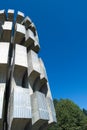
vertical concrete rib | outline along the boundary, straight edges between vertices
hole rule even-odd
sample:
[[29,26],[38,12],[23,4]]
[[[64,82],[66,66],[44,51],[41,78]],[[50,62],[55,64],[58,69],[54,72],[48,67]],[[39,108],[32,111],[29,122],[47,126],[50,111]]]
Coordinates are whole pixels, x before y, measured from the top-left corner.
[[[8,68],[8,63],[9,49],[10,43],[6,42],[0,42],[0,122],[2,122],[3,120],[3,124],[5,119],[6,122],[5,118],[6,114],[6,109],[5,106],[6,108],[7,97],[8,99],[6,90],[7,88],[6,89],[7,86],[7,82]],[[3,129],[2,126],[1,128]]]
[[[11,129],[12,130],[20,130],[25,128],[28,122],[29,123],[31,120],[31,105],[29,91],[28,86],[27,88],[23,88],[23,84],[22,83],[24,75],[27,69],[27,52],[26,47],[19,45],[16,44],[15,47],[15,49],[14,54],[15,52],[14,61],[14,68],[11,86],[12,88],[10,98],[9,105],[9,109],[10,113],[9,112],[8,112],[8,118],[9,130]],[[10,116],[9,114],[10,114],[11,114]]]

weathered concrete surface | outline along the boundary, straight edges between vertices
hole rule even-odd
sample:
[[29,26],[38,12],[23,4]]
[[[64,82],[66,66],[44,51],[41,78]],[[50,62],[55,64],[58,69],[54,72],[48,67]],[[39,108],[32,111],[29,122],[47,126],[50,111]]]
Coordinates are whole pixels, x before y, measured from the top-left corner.
[[19,11],[18,10],[16,21],[17,23],[21,23],[23,21],[24,17],[24,13],[23,13]]
[[29,28],[26,32],[25,38],[25,42],[24,45],[29,48],[33,46],[34,46],[35,38],[33,33]]
[[10,43],[8,42],[0,42],[0,64],[7,64],[8,62],[9,49]]
[[47,108],[46,100],[44,94],[43,94],[39,92],[35,92],[35,93],[31,95],[31,99],[32,113],[32,120],[33,130],[35,129],[37,130],[42,126],[40,125],[44,125],[42,124],[48,122],[49,118],[49,114]]
[[23,77],[26,71],[28,66],[27,59],[27,52],[26,47],[19,45],[16,44],[14,52],[15,53],[14,60],[14,69],[13,76],[17,86],[23,87],[22,86]]
[[0,10],[0,21],[3,23],[6,19],[6,15],[5,10]]
[[25,31],[25,26],[18,23],[16,23],[15,28],[14,39],[14,43],[20,44],[23,40],[25,36],[26,30]]
[[50,124],[54,122],[55,124],[57,122],[56,117],[54,106],[53,101],[51,98],[47,97],[46,100],[47,100],[47,104],[49,115],[49,122],[48,123]]
[[25,25],[26,29],[28,29],[32,22],[30,18],[28,16],[26,17],[25,18],[22,22],[21,24]]
[[30,81],[32,85],[33,85],[35,81],[40,75],[40,69],[39,60],[37,55],[34,51],[30,50],[28,53],[28,71],[29,83]]
[[32,117],[31,112],[31,103],[30,99],[29,90],[24,88],[16,87],[13,89],[13,93],[12,91],[9,102],[9,106],[8,119],[9,130],[11,129],[12,130],[22,130],[26,127],[27,123],[29,123]]
[[3,31],[2,34],[2,38],[1,38],[3,42],[10,42],[11,40],[12,27],[13,23],[8,21],[5,21],[3,25],[2,26]]
[[3,128],[4,113],[5,107],[4,108],[5,104],[5,100],[3,99],[5,99],[6,87],[6,82],[8,67],[8,62],[9,48],[10,43],[4,42],[0,42],[0,129],[2,130]]
[[7,17],[8,21],[13,21],[14,19],[14,10],[10,9],[8,11],[8,19]]

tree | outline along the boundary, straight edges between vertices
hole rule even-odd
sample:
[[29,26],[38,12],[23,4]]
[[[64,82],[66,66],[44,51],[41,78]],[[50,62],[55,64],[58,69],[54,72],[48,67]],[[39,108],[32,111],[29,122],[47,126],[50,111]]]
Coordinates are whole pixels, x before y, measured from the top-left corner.
[[83,112],[87,117],[87,110],[83,108]]
[[55,99],[54,102],[54,104],[56,112],[57,120],[57,124],[54,125],[47,130],[87,130],[87,117],[83,112],[75,103],[68,99],[63,99],[59,100]]

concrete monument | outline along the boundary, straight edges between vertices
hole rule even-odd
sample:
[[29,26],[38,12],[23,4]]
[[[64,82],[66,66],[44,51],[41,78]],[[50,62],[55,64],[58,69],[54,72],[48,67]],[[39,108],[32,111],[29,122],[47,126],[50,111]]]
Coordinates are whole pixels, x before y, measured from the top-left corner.
[[14,11],[15,10],[9,9],[6,15],[5,10],[1,10],[0,13],[0,130],[46,130],[48,126],[56,122],[56,116],[53,102],[51,94],[48,80],[44,64],[41,58],[38,57],[38,53],[40,49],[39,41],[37,31],[35,26],[31,19],[27,16],[26,18],[23,13],[19,11],[18,10],[17,16],[15,21],[14,18]]

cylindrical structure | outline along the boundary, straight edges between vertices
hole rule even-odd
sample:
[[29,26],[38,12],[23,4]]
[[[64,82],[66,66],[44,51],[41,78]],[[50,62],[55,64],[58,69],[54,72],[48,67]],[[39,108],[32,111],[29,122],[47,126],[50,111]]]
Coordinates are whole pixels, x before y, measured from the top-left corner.
[[6,17],[5,10],[1,10],[0,13],[0,130],[41,130],[45,129],[51,124],[56,122],[56,116],[53,102],[51,94],[47,76],[44,64],[41,58],[38,57],[38,53],[40,49],[39,41],[37,31],[35,26],[31,19],[27,16],[26,18],[23,13],[19,11],[18,10],[17,16],[15,22],[14,19],[14,10],[10,9],[9,9]]

